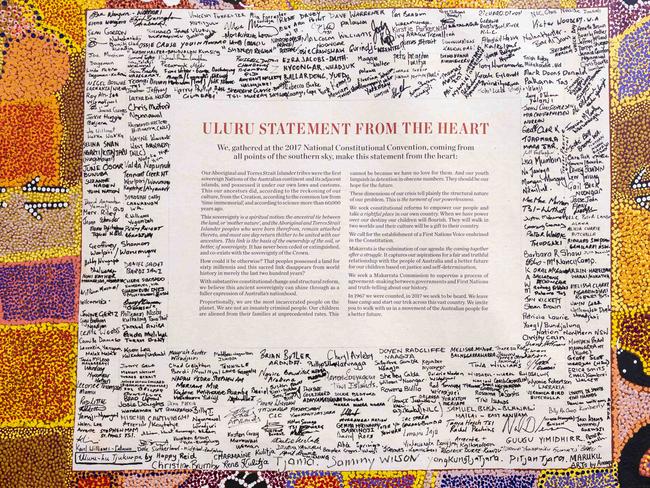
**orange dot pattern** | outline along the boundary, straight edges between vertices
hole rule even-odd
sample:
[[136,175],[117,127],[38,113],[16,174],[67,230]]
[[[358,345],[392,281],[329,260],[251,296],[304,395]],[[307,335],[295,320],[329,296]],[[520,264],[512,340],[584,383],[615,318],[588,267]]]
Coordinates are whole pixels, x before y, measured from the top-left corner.
[[[70,67],[67,49],[53,35],[27,30],[10,41],[5,49],[3,72],[0,81],[0,99],[11,101],[23,99],[35,99],[50,96],[61,89],[69,74]],[[49,63],[43,63],[41,59],[48,59]]]
[[51,97],[42,101],[10,102],[0,104],[0,167],[0,186],[6,187],[21,186],[27,181],[35,176],[39,175],[44,183],[57,184],[59,180],[59,147],[61,140],[62,129],[56,100]]
[[343,479],[341,475],[337,473],[315,472],[295,472],[290,475],[289,480],[289,488],[343,488]]
[[77,488],[110,488],[115,486],[114,481],[114,476],[110,474],[102,474],[98,473],[94,474],[90,473],[91,474],[82,474],[77,478],[76,483]]

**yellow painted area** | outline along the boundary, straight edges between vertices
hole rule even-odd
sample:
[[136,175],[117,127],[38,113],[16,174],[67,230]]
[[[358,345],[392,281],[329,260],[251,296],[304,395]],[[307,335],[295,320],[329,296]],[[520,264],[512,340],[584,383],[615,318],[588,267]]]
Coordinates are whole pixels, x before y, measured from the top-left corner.
[[394,479],[398,480],[408,476],[413,476],[413,481],[412,488],[424,488],[427,471],[406,470],[401,471],[376,471],[345,471],[341,473],[343,477],[344,488],[354,488],[354,480],[375,479],[386,480],[385,486],[379,485],[379,488],[395,488],[390,480]]

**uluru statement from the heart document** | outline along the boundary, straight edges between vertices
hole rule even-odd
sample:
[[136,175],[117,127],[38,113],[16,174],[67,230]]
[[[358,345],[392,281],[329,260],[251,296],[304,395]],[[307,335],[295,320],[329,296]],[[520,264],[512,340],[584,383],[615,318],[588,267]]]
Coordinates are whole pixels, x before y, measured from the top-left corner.
[[477,468],[542,468],[604,465],[610,463],[610,193],[607,19],[604,9],[578,10],[394,10],[318,12],[142,10],[99,10],[88,12],[85,135],[83,240],[75,449],[75,469],[174,469],[337,470]]

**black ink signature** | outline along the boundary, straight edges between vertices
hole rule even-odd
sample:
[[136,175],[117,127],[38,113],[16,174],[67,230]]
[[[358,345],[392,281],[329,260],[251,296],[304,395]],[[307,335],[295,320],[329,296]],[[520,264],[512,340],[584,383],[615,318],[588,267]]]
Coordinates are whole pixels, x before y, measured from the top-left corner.
[[378,39],[382,45],[393,46],[394,38],[390,31],[389,27],[386,23],[382,21],[379,26],[376,26],[375,22],[373,19],[371,22],[371,28],[373,31],[373,43],[377,44]]
[[401,98],[403,92],[407,90],[410,86],[405,85],[405,80],[406,79],[402,78],[402,83],[397,87],[393,87],[392,90],[392,98]]

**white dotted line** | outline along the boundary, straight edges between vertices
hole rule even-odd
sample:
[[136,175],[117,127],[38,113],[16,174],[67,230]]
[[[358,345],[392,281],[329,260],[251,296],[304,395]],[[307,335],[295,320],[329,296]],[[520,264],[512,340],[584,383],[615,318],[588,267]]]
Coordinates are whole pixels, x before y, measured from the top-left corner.
[[51,209],[64,208],[68,207],[68,202],[28,202],[24,204],[24,208],[35,218],[40,221],[42,217],[36,209]]
[[68,189],[63,187],[41,186],[37,186],[38,182],[40,181],[40,177],[35,177],[21,189],[25,192],[33,192],[56,193],[67,193]]
[[251,473],[247,472],[244,473],[243,477],[239,477],[242,473],[240,472],[235,474],[231,474],[222,480],[221,485],[224,486],[226,481],[231,480],[235,481],[243,487],[246,488],[251,488],[259,483],[267,482],[264,478],[257,473],[257,478],[254,482],[248,483],[243,479]]
[[650,181],[641,182],[641,180],[646,171],[645,167],[637,175],[634,179],[631,185],[632,190],[633,189],[645,189],[650,187]]
[[650,196],[641,196],[635,198],[636,203],[641,206],[641,207],[646,209],[650,209]]

